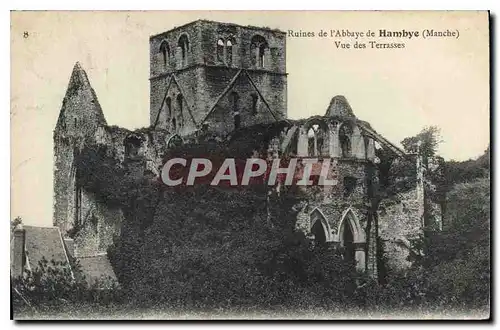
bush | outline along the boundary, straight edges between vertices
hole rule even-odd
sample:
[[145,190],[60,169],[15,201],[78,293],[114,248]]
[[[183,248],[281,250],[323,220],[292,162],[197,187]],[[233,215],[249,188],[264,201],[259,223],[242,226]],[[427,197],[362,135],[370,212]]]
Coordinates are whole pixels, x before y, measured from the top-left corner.
[[33,271],[26,270],[23,276],[11,279],[12,298],[13,308],[15,312],[25,309],[32,309],[36,311],[43,310],[50,310],[54,308],[61,308],[73,304],[89,303],[93,304],[104,305],[121,301],[122,293],[118,286],[112,279],[104,278],[89,284],[85,277],[81,272],[80,265],[75,261],[70,268],[66,262],[56,262],[52,260],[49,262],[44,257]]

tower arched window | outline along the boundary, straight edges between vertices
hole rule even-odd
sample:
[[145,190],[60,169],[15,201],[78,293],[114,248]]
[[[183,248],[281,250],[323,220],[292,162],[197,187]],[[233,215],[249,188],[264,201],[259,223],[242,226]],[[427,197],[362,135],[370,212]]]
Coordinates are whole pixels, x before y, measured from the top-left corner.
[[184,35],[181,35],[178,41],[178,46],[180,50],[181,54],[181,62],[182,66],[188,65],[187,64],[187,60],[189,48],[189,40],[186,34],[182,34]]
[[258,68],[262,68],[266,67],[267,63],[266,58],[266,54],[268,50],[269,47],[267,42],[264,37],[263,37],[259,35],[255,35],[251,40],[251,53],[253,57],[253,64]]
[[161,53],[162,57],[162,63],[164,68],[167,68],[169,60],[170,54],[170,50],[168,44],[169,43],[165,40],[163,40],[160,45],[159,52]]
[[223,62],[224,60],[224,43],[223,39],[218,39],[217,44],[217,61],[219,62]]
[[232,65],[233,57],[233,41],[229,40],[227,40],[226,45],[226,63],[229,67],[230,66]]

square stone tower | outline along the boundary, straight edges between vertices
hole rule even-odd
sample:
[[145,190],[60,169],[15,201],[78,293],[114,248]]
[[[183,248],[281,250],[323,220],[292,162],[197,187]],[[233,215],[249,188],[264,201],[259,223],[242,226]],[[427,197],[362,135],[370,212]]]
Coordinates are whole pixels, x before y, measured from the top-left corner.
[[260,123],[266,123],[285,118],[287,106],[286,33],[278,30],[199,20],[150,37],[150,122],[152,126],[166,129],[184,136],[201,129],[223,134],[229,133],[235,129]]

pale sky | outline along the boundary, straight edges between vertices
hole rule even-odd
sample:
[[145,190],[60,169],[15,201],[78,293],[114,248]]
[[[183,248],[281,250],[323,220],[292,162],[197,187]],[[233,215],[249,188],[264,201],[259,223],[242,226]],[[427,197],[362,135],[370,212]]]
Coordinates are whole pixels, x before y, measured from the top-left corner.
[[[369,122],[375,130],[396,144],[406,137],[416,135],[424,126],[435,125],[441,128],[443,140],[439,153],[446,159],[466,160],[481,155],[489,143],[489,52],[488,17],[485,12],[235,12],[14,12],[11,17],[11,136],[12,146],[11,169],[11,217],[21,216],[26,224],[52,225],[53,163],[52,135],[73,66],[78,60],[87,73],[109,124],[133,129],[149,125],[149,36],[201,18],[244,25],[265,26],[282,30],[311,31],[317,35],[312,38],[287,38],[288,106],[289,118],[296,119],[324,113],[333,95],[345,95],[358,118]],[[379,42],[405,42],[405,49],[337,49],[334,42],[340,39],[316,37],[321,28],[327,31],[341,29],[362,32],[384,29],[394,31],[404,30],[419,31],[426,29],[459,31],[459,38],[370,39]]]

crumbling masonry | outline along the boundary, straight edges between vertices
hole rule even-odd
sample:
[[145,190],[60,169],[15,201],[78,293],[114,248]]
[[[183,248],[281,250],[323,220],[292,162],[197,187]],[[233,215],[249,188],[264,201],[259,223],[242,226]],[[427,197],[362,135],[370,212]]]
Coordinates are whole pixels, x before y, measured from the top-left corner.
[[[65,235],[74,238],[74,253],[78,258],[105,253],[122,229],[125,214],[119,206],[103,202],[82,183],[76,158],[85,145],[106,146],[123,167],[139,176],[155,178],[159,176],[164,153],[169,147],[188,141],[200,141],[205,139],[224,140],[237,130],[254,125],[286,121],[286,128],[271,141],[269,147],[277,156],[290,155],[305,158],[331,159],[330,176],[338,183],[333,186],[304,188],[316,189],[309,201],[301,206],[296,227],[320,243],[343,249],[345,256],[356,261],[357,268],[373,276],[377,275],[377,255],[383,249],[391,269],[403,270],[409,266],[408,255],[411,251],[411,241],[421,235],[424,225],[424,180],[422,168],[414,155],[408,155],[375,131],[368,123],[358,119],[343,96],[333,97],[324,115],[300,120],[287,120],[286,34],[278,30],[199,20],[150,37],[150,127],[134,131],[108,125],[86,74],[78,62],[73,70],[54,133],[55,166],[54,171],[54,223]],[[391,171],[380,169],[388,163],[379,156],[382,149],[393,164],[409,162],[415,178],[407,188],[389,196],[382,194],[381,172],[390,177]]]

